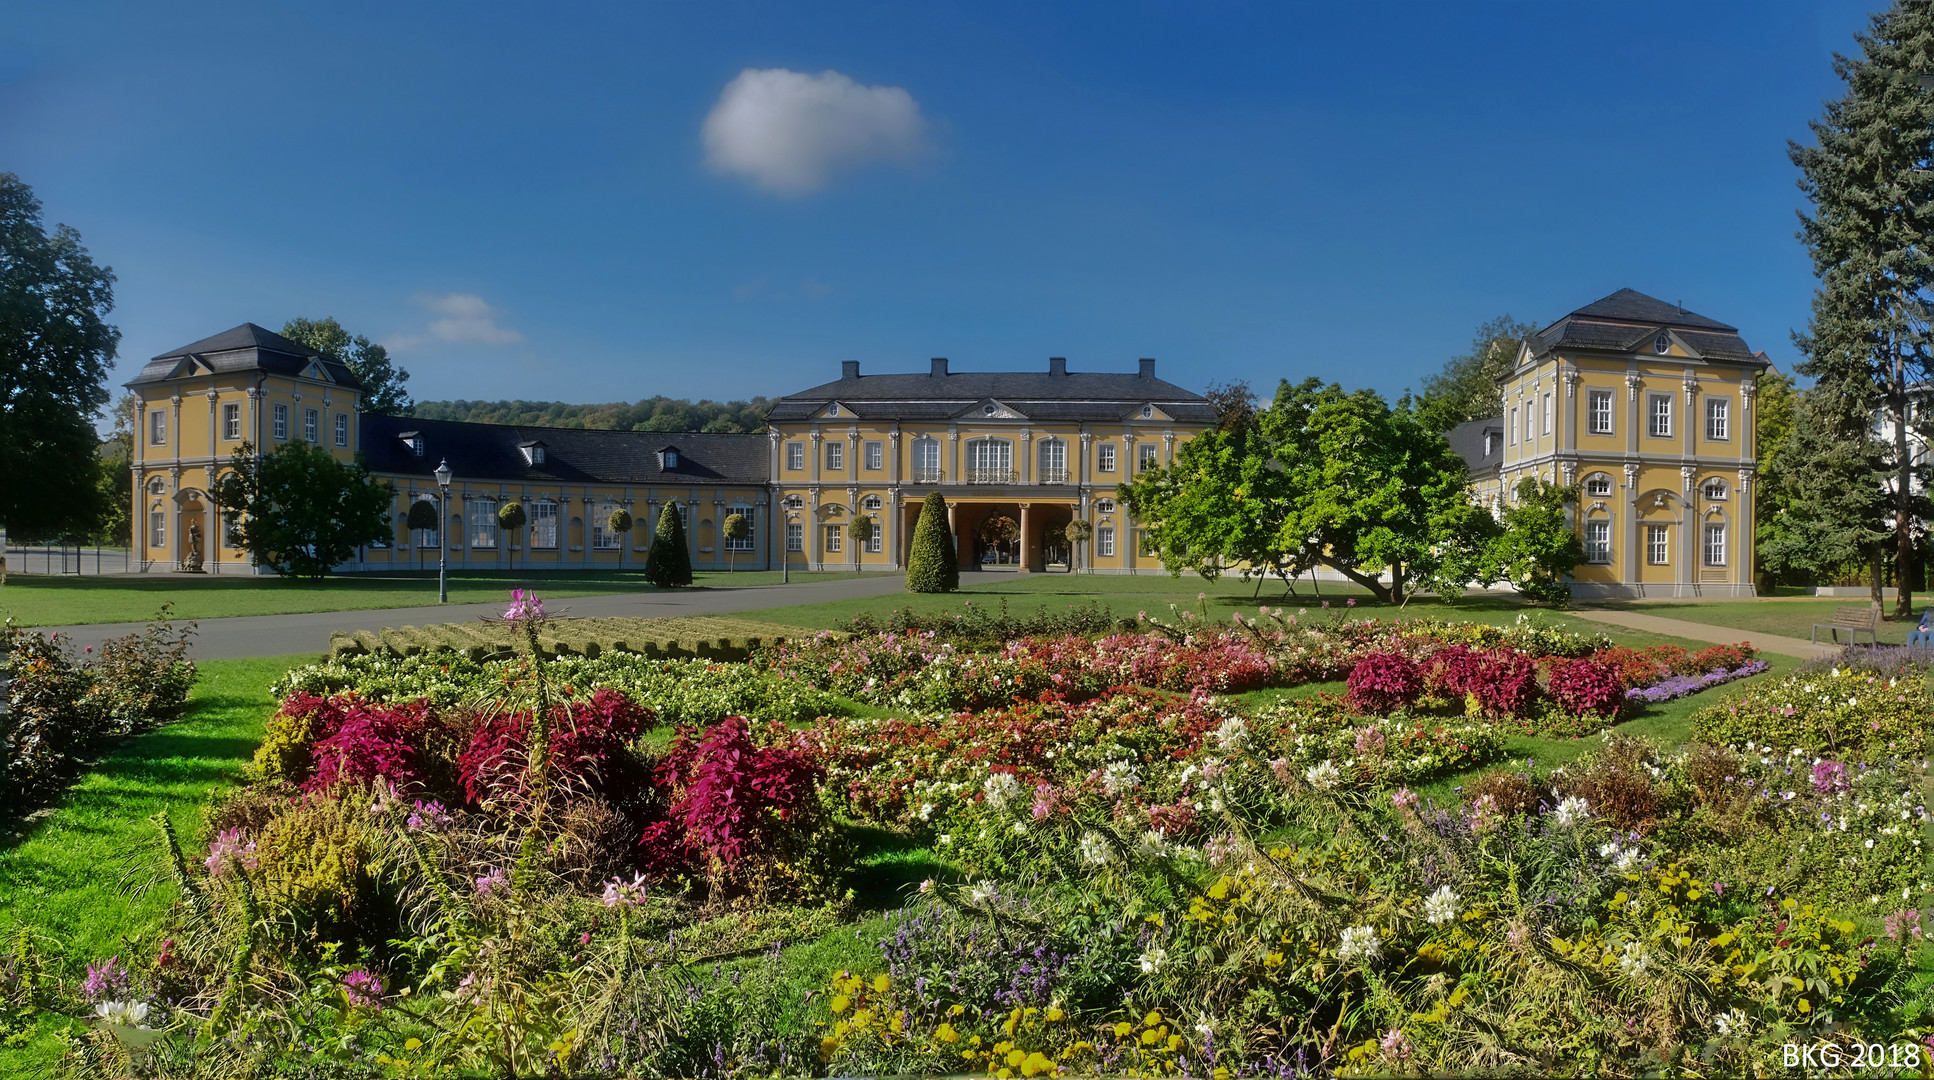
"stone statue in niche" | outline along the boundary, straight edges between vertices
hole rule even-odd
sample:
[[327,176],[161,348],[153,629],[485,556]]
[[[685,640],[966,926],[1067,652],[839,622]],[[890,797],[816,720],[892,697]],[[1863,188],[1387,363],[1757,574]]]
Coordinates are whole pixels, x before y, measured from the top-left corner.
[[202,545],[203,533],[199,524],[191,524],[187,531],[188,549],[181,568],[182,572],[197,573],[204,573]]

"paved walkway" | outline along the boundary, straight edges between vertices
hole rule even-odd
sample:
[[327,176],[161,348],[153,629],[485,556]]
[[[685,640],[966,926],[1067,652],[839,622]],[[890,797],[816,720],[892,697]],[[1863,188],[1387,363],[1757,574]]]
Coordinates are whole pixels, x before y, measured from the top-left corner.
[[1735,644],[1742,640],[1750,641],[1760,651],[1809,659],[1836,655],[1842,650],[1837,646],[1815,645],[1808,641],[1776,635],[1752,634],[1737,629],[1642,614],[1630,611],[1575,608],[1569,613],[1583,619],[1661,635],[1721,644]]
[[[421,607],[200,619],[192,649],[194,659],[202,660],[326,653],[332,632],[470,621],[500,616],[508,601]],[[845,580],[744,587],[715,587],[677,591],[569,597],[546,602],[547,612],[563,616],[640,618],[720,615],[759,609],[888,595],[904,590],[903,575],[870,573]],[[88,646],[143,629],[144,622],[32,628],[40,632],[58,632]]]

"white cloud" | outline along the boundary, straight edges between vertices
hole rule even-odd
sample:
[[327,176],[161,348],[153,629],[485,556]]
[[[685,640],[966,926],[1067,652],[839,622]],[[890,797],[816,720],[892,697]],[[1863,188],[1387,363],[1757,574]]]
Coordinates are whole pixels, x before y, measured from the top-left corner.
[[861,85],[831,69],[815,75],[779,69],[745,69],[725,87],[701,129],[708,165],[717,172],[740,175],[781,196],[804,194],[824,187],[835,175],[879,161],[910,163],[927,152],[927,123],[913,97],[904,88]]
[[425,332],[400,335],[384,343],[391,349],[408,349],[434,342],[448,342],[490,344],[506,344],[524,341],[524,335],[520,331],[497,325],[501,313],[476,294],[450,293],[438,296],[420,295],[414,301],[437,317],[430,321]]

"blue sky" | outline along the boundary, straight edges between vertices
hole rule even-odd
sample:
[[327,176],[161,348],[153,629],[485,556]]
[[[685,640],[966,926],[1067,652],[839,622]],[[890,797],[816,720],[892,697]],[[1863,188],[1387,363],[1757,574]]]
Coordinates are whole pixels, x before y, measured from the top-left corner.
[[1062,354],[1076,370],[1130,370],[1141,355],[1182,385],[1316,375],[1397,395],[1467,346],[1476,323],[1505,312],[1539,324],[1628,285],[1730,323],[1786,368],[1814,285],[1793,217],[1800,201],[1785,146],[1839,89],[1828,62],[1866,22],[1864,3],[1378,4],[1127,3],[635,4],[48,4],[16,6],[0,39],[0,158],[119,275],[120,382],[147,357],[239,323],[328,315],[393,347],[417,396],[588,401],[777,395],[835,377],[842,358],[871,371],[917,370],[944,354],[960,369],[1033,369]]

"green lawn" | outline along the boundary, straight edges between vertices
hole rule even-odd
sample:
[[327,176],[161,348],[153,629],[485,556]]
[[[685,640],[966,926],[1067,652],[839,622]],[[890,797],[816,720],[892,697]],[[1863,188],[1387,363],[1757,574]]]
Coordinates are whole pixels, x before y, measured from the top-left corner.
[[[1806,640],[1812,639],[1812,624],[1829,621],[1837,608],[1844,605],[1866,606],[1865,598],[1806,597],[1726,601],[1651,601],[1599,604],[1594,606],[1741,630],[1748,634],[1776,635]],[[1903,644],[1916,621],[1887,621],[1881,623],[1876,636],[1882,644]],[[1892,613],[1892,594],[1890,589],[1884,611]],[[1822,630],[1821,641],[1828,641],[1828,635]],[[1848,638],[1843,630],[1840,635],[1843,642]]]
[[[172,602],[177,619],[203,619],[228,616],[397,608],[435,605],[437,599],[436,572],[337,575],[316,583],[271,577],[164,574],[95,577],[10,574],[0,592],[0,618],[11,617],[24,626],[68,625],[142,621],[152,617],[163,602]],[[451,603],[497,602],[507,600],[509,589],[536,586],[546,598],[656,591],[637,571],[464,571],[450,574],[449,589]],[[780,582],[779,571],[695,573],[695,584],[701,587],[772,585]],[[833,572],[793,573],[792,580],[825,580],[852,576]]]

